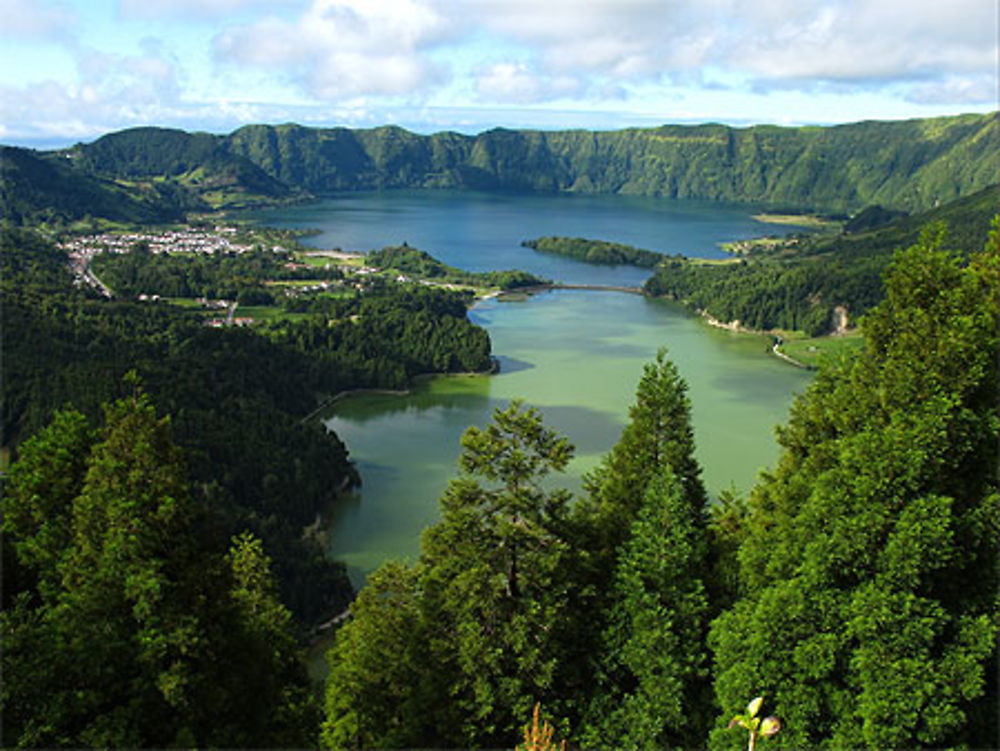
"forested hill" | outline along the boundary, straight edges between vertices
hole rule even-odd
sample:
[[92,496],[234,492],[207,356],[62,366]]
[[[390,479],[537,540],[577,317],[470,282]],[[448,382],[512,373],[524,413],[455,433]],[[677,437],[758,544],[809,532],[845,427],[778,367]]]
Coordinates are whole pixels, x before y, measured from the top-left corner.
[[836,211],[854,211],[873,204],[910,211],[923,210],[981,189],[995,181],[995,166],[1000,155],[997,113],[893,122],[864,122],[833,127],[731,127],[713,124],[600,132],[491,130],[472,137],[449,132],[423,136],[392,126],[363,130],[276,125],[248,125],[226,136],[153,128],[137,128],[107,135],[94,142],[44,156],[59,156],[88,174],[131,180],[164,178],[192,192],[210,206],[280,200],[335,190],[402,188],[467,188],[511,191],[613,193],[762,203]]
[[98,216],[114,221],[142,223],[173,221],[182,217],[182,207],[178,200],[185,196],[164,183],[141,190],[131,190],[116,183],[70,167],[65,159],[46,158],[32,150],[0,146],[0,204],[4,218],[19,224],[79,219]]
[[874,203],[913,211],[933,206],[994,182],[999,146],[995,114],[897,122],[867,122],[827,128],[786,128],[763,126],[741,129],[714,124],[600,132],[578,130],[549,132],[494,129],[471,138],[448,132],[423,137],[392,126],[372,130],[310,129],[294,126],[246,126],[227,137],[228,148],[262,166],[270,175],[313,191],[397,187],[463,187],[533,191],[576,191],[787,204],[850,211]]

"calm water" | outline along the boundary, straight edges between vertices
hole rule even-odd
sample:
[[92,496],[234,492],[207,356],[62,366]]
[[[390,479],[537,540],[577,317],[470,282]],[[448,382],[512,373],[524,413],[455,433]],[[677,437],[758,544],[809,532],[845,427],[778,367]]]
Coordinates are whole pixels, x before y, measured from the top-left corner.
[[[547,424],[567,434],[577,450],[575,462],[557,483],[578,491],[581,478],[619,438],[642,368],[664,345],[689,385],[698,455],[707,485],[713,495],[726,488],[748,489],[759,471],[778,458],[772,428],[784,419],[793,394],[805,388],[810,376],[767,355],[768,340],[716,330],[674,305],[629,294],[562,290],[537,295],[524,302],[485,301],[469,314],[489,331],[502,371],[496,376],[437,378],[420,384],[409,397],[368,395],[340,402],[326,423],[345,440],[364,480],[361,491],[337,508],[329,545],[332,556],[345,561],[356,584],[388,557],[417,557],[420,531],[438,518],[437,500],[456,470],[460,435],[469,424],[485,425],[493,409],[519,397],[542,410]],[[466,193],[392,192],[380,194],[350,194],[266,214],[262,219],[272,225],[321,229],[311,245],[363,251],[405,241],[455,266],[470,270],[520,267],[564,282],[640,285],[649,272],[629,267],[593,266],[520,248],[520,240],[548,234],[595,237],[667,252],[706,257],[721,257],[717,243],[776,231],[751,219],[749,208],[637,198],[560,196],[522,197]]]
[[647,197],[558,195],[528,196],[451,191],[392,191],[380,193],[342,193],[316,203],[266,212],[262,219],[272,226],[317,229],[321,233],[303,242],[314,247],[366,251],[404,242],[426,251],[451,266],[474,271],[520,268],[564,283],[589,283],[629,286],[641,284],[650,272],[628,266],[594,266],[536,252],[520,246],[521,241],[547,235],[577,236],[619,242],[659,252],[710,258],[727,257],[717,244],[784,230],[754,220],[746,206],[689,201],[666,201]]

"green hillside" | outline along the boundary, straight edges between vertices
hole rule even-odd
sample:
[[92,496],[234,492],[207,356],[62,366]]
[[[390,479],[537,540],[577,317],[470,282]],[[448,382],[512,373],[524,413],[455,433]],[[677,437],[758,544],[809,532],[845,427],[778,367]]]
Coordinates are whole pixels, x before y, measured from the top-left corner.
[[825,334],[846,322],[853,327],[858,316],[868,311],[884,297],[882,279],[897,250],[916,244],[929,226],[944,231],[944,246],[965,255],[982,249],[982,238],[986,236],[1000,203],[1000,186],[995,185],[935,209],[910,216],[904,216],[870,230],[793,239],[776,245],[775,249],[728,264],[708,264],[676,258],[666,259],[644,286],[649,294],[674,298],[723,322],[739,322],[744,327],[757,330],[800,330],[812,335]]
[[207,208],[228,207],[285,200],[300,193],[294,187],[273,177],[251,162],[226,150],[224,137],[203,133],[189,133],[179,130],[150,127],[142,127],[105,135],[90,144],[81,144],[64,153],[70,163],[82,172],[134,182],[157,181],[182,187]]
[[184,195],[174,195],[164,186],[142,190],[134,189],[73,169],[66,164],[66,160],[44,156],[32,150],[0,146],[0,203],[4,219],[15,224],[43,223],[61,225],[89,218],[101,217],[113,221],[140,223],[172,221],[180,218]]
[[[88,178],[112,182],[149,202],[191,209],[236,208],[296,200],[331,191],[450,188],[526,192],[572,192],[626,194],[763,204],[790,209],[853,212],[877,204],[891,211],[922,212],[982,189],[995,182],[1000,153],[996,113],[898,122],[864,122],[840,126],[787,128],[768,126],[737,128],[714,124],[609,131],[519,131],[497,128],[472,137],[446,131],[424,137],[390,125],[373,129],[309,128],[297,125],[247,125],[226,136],[150,127],[127,129],[63,151],[35,155],[54,166],[40,182],[13,182],[7,190],[10,205],[25,217],[58,205],[75,217],[78,203],[95,216],[136,215],[135,209],[113,210]],[[92,196],[75,202],[60,192]],[[28,152],[21,150],[13,160],[23,162]],[[45,168],[37,165],[27,171],[41,175]],[[67,180],[72,188],[54,187]]]
[[675,126],[607,132],[491,130],[472,137],[446,132],[423,137],[395,127],[358,130],[255,125],[242,128],[225,138],[225,149],[258,165],[272,177],[310,191],[398,188],[471,188],[520,191],[614,193],[761,203],[851,212],[872,204],[911,211],[928,209],[994,183],[1000,150],[996,114],[895,122],[865,122],[828,128],[759,126],[742,129],[719,125]]

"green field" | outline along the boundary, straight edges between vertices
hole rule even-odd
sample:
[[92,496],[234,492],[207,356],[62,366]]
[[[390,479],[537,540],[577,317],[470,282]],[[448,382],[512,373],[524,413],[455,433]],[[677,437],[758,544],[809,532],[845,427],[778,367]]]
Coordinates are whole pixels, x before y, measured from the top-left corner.
[[205,308],[196,298],[187,298],[177,297],[175,298],[162,298],[163,301],[175,306],[188,309],[194,309],[215,312],[217,312],[221,309],[213,309]]
[[793,333],[782,336],[783,342],[779,348],[780,352],[809,367],[816,367],[823,357],[858,351],[864,347],[864,339],[860,330],[854,329],[841,336],[806,337],[800,333]]

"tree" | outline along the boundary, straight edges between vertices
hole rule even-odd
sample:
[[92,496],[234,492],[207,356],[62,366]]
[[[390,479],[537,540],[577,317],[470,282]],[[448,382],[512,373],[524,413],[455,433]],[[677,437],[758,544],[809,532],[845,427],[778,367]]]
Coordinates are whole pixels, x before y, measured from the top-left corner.
[[230,747],[312,747],[316,744],[320,713],[306,671],[300,648],[293,635],[294,624],[290,610],[279,600],[269,557],[265,554],[263,543],[247,531],[232,539],[225,570],[228,597],[222,600],[210,626],[215,647],[211,664],[206,666],[204,672],[213,676],[217,688],[212,694],[220,703],[211,713],[214,725],[208,737],[213,744]]
[[[688,520],[702,541],[685,552],[695,557],[685,563],[675,558],[648,581],[648,603],[670,610],[670,593],[660,603],[654,582],[666,583],[676,575],[672,588],[701,587],[702,577],[710,577],[710,563],[704,552],[707,495],[700,479],[700,469],[695,458],[687,387],[664,349],[659,351],[655,362],[646,365],[636,391],[636,401],[630,409],[630,421],[619,440],[595,471],[585,479],[587,495],[575,505],[572,520],[572,553],[568,563],[567,616],[564,620],[566,658],[560,666],[560,682],[576,712],[567,712],[575,726],[586,725],[588,742],[606,744],[626,740],[621,722],[614,729],[600,719],[636,688],[636,676],[620,663],[623,634],[632,627],[641,607],[634,589],[628,596],[624,590],[622,566],[635,530],[650,531],[650,525],[636,526],[641,515],[653,513],[646,507],[655,501],[662,504],[665,492],[677,506],[672,515]],[[670,628],[698,631],[698,619],[709,616],[700,614],[688,623],[684,614]],[[685,571],[698,571],[698,582],[684,581]],[[624,601],[632,596],[631,616],[624,616]],[[594,673],[605,676],[595,695]],[[648,729],[660,721],[651,716],[644,720]],[[661,532],[669,520],[664,517],[659,520]],[[669,493],[663,484],[669,475]]]
[[72,533],[71,524],[73,500],[81,488],[87,467],[87,461],[95,436],[85,418],[76,411],[59,411],[54,417],[52,423],[20,446],[19,459],[12,465],[7,484],[0,500],[3,515],[2,528],[16,554],[16,562],[41,579],[36,584],[44,595],[51,597],[58,586],[57,563],[69,544]]
[[[865,321],[866,353],[822,372],[794,406],[788,426],[779,433],[783,453],[776,470],[756,487],[749,500],[744,542],[739,554],[743,597],[712,626],[717,702],[731,712],[749,695],[766,694],[783,723],[781,746],[882,747],[986,746],[996,738],[996,689],[988,681],[996,662],[998,597],[996,588],[998,519],[997,472],[997,325],[998,293],[996,232],[986,252],[972,257],[966,266],[941,248],[943,232],[931,229],[918,245],[898,255],[886,282],[886,298]],[[736,747],[736,741],[721,730],[724,714],[712,742],[719,747]]]
[[433,662],[449,677],[448,696],[461,717],[459,732],[441,739],[459,745],[508,745],[516,741],[521,723],[538,701],[546,703],[559,697],[554,679],[560,659],[560,625],[565,607],[568,491],[544,491],[540,481],[551,472],[564,470],[574,451],[566,439],[543,425],[540,413],[515,401],[505,410],[495,409],[492,423],[485,429],[469,428],[462,438],[461,468],[466,473],[451,482],[442,499],[443,520],[425,533],[422,550],[424,599],[422,613]]
[[[42,602],[40,608],[29,608],[25,599],[5,623],[14,639],[43,646],[42,652],[54,665],[40,677],[28,677],[35,656],[6,653],[5,673],[13,684],[4,699],[7,730],[19,745],[142,745],[177,741],[181,728],[167,718],[188,705],[192,666],[199,636],[191,553],[184,531],[192,512],[180,459],[169,438],[167,421],[157,420],[144,395],[110,404],[103,437],[86,459],[84,474],[67,470],[74,461],[56,461],[51,477],[33,470],[35,444],[27,454],[28,465],[15,471],[22,501],[28,486],[45,494],[28,493],[32,515],[47,516],[36,524],[39,533],[32,536],[23,524],[15,533],[15,545],[33,562],[48,564],[40,574]],[[60,555],[30,556],[43,532],[57,529],[66,546]],[[80,421],[61,415],[44,438],[81,432]]]
[[669,468],[692,507],[703,508],[708,499],[700,478],[701,470],[694,456],[694,442],[690,416],[690,402],[686,394],[687,387],[674,365],[668,358],[666,349],[660,349],[655,362],[646,365],[636,391],[636,401],[629,411],[630,420],[619,441],[600,465],[585,481],[589,498],[580,506],[584,513],[593,517],[600,536],[600,541],[605,550],[614,550],[622,543],[644,499],[650,480]]
[[[23,593],[2,617],[4,679],[2,693],[5,743],[29,747],[77,746],[268,745],[303,742],[303,712],[290,712],[277,696],[308,705],[308,687],[289,640],[289,616],[273,598],[267,565],[257,541],[242,537],[227,562],[218,549],[202,509],[192,500],[181,454],[171,440],[169,419],[160,417],[134,381],[132,395],[106,406],[104,429],[88,454],[69,454],[88,446],[89,427],[75,414],[58,415],[54,424],[28,445],[11,471],[15,491],[4,502],[11,519],[6,529],[22,564],[37,570],[39,588]],[[49,468],[39,464],[40,451],[56,450]],[[257,717],[242,714],[247,707],[255,708]]]
[[540,413],[515,401],[507,409],[494,411],[492,424],[483,429],[470,427],[462,437],[461,475],[452,481],[441,500],[442,520],[425,532],[418,566],[386,563],[373,576],[352,607],[350,621],[342,627],[329,654],[330,667],[322,745],[332,748],[494,746],[515,744],[523,719],[538,701],[559,697],[553,678],[559,663],[565,590],[567,491],[546,491],[540,483],[550,472],[563,470],[573,453],[568,441],[543,425]]
[[709,617],[709,601],[703,580],[708,562],[708,544],[703,517],[690,503],[668,467],[648,485],[643,504],[618,560],[611,597],[611,612],[604,634],[596,687],[582,738],[583,746],[646,749],[700,747],[703,743],[712,705],[705,640]]
[[418,688],[425,678],[422,671],[435,669],[433,665],[415,663],[421,652],[417,639],[420,614],[419,574],[415,568],[396,562],[387,562],[371,575],[350,609],[350,620],[342,626],[327,657],[330,667],[326,690],[326,719],[322,726],[321,745],[325,748],[396,748],[412,746],[420,741],[422,733]]

